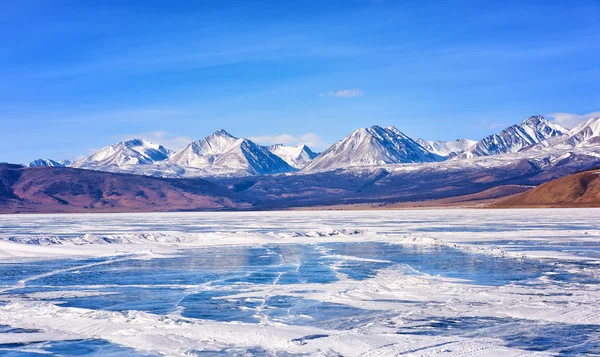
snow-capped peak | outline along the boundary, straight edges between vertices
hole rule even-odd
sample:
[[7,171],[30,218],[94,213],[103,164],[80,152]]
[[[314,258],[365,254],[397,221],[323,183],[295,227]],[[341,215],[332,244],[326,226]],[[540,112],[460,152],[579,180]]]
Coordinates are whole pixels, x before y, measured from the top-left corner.
[[187,167],[198,168],[218,174],[225,173],[267,174],[272,173],[288,172],[294,170],[284,160],[273,154],[266,148],[262,147],[247,139],[239,138],[235,137],[221,128],[211,135],[190,144],[170,157],[168,163]]
[[507,153],[514,153],[550,138],[566,134],[568,130],[556,124],[550,122],[540,115],[535,115],[526,119],[521,123],[510,126],[503,130],[499,133],[488,136],[469,149],[465,154],[467,156],[484,156]]
[[216,155],[221,154],[224,152],[235,143],[240,140],[223,129],[219,129],[205,138],[192,143],[187,147],[176,153],[173,156],[170,160],[172,162],[183,160],[189,164],[186,166],[194,166],[191,161],[185,159],[180,153],[195,154],[189,157],[192,161],[198,155],[204,156],[205,155]]
[[68,160],[57,161],[50,159],[38,159],[31,162],[26,166],[31,167],[63,167],[72,164],[72,161]]
[[538,139],[545,136],[556,136],[555,133],[560,133],[559,135],[565,134],[568,130],[560,125],[550,122],[541,115],[534,115],[524,120],[520,125],[522,127],[527,127],[533,129]]
[[305,170],[326,170],[356,166],[383,165],[383,164],[425,162],[440,161],[441,157],[428,151],[419,144],[393,126],[384,128],[376,125],[368,128],[359,128],[346,137],[326,150],[305,167]]
[[534,115],[529,117],[522,121],[520,125],[525,125],[533,127],[541,125],[546,125],[549,123],[542,115],[538,114],[539,115]]
[[154,144],[144,139],[140,139],[136,138],[107,146],[87,157],[74,163],[70,166],[83,168],[88,167],[118,166],[144,164],[150,164],[167,159],[171,153],[171,151],[158,144]]
[[237,139],[237,138],[232,135],[225,130],[223,129],[218,129],[212,134],[211,135],[211,136],[216,137],[227,137]]
[[308,146],[304,145],[290,146],[286,146],[282,144],[276,144],[268,147],[268,150],[272,153],[276,155],[285,161],[291,166],[295,168],[300,169],[307,165],[310,162],[317,156]]

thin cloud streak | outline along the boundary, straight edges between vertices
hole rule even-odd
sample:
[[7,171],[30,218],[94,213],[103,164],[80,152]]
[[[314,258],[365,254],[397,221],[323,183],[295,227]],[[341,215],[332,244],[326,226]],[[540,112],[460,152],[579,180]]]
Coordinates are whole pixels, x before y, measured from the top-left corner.
[[362,90],[358,89],[343,89],[341,90],[324,92],[320,93],[319,97],[329,97],[348,98],[361,96],[365,93]]
[[329,145],[326,141],[317,134],[310,132],[297,136],[289,134],[266,135],[250,137],[249,139],[253,141],[262,145],[267,145],[280,144],[292,146],[302,145],[306,145],[314,150],[322,150],[328,147]]
[[595,112],[591,112],[586,114],[581,115],[577,114],[560,112],[556,113],[550,113],[548,116],[552,118],[552,121],[560,125],[570,129],[592,118],[600,117],[600,111]]

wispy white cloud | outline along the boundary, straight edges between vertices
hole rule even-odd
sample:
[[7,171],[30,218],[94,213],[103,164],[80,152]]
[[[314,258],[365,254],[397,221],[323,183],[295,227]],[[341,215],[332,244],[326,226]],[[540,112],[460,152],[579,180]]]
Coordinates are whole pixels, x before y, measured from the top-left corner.
[[340,90],[324,92],[320,93],[319,96],[324,97],[330,97],[349,98],[361,96],[365,93],[362,90],[358,89],[344,89]]
[[249,139],[253,141],[262,145],[282,144],[287,145],[301,145],[303,144],[308,146],[314,150],[321,150],[326,148],[329,146],[327,142],[317,134],[309,132],[297,136],[289,134],[268,135],[251,137]]
[[136,134],[132,134],[118,135],[113,137],[113,139],[120,141],[130,140],[136,138],[142,138],[147,140],[153,143],[162,145],[167,148],[172,150],[176,150],[180,149],[196,140],[186,136],[174,135],[165,131],[150,131]]
[[[107,75],[134,75],[166,71],[208,70],[225,66],[298,57],[312,57],[316,58],[336,56],[353,56],[364,53],[365,49],[359,46],[343,45],[334,46],[322,44],[318,41],[307,39],[305,34],[292,36],[288,31],[272,30],[267,39],[263,30],[250,32],[244,35],[224,33],[220,30],[215,29],[216,43],[191,46],[189,40],[174,40],[172,36],[165,40],[162,35],[158,38],[147,37],[143,40],[130,42],[126,41],[118,42],[111,47],[100,52],[97,56],[65,65],[36,68],[27,75],[34,78],[60,78],[102,74]],[[194,39],[194,31],[186,31],[187,35]],[[280,34],[286,32],[286,37]]]
[[300,139],[298,137],[288,134],[279,134],[277,135],[267,135],[250,137],[249,139],[257,143],[264,145],[278,144],[291,145],[296,145]]
[[571,113],[551,113],[547,115],[552,119],[552,121],[558,124],[567,128],[572,128],[592,118],[600,117],[600,111],[596,112],[592,112],[585,114],[580,115]]

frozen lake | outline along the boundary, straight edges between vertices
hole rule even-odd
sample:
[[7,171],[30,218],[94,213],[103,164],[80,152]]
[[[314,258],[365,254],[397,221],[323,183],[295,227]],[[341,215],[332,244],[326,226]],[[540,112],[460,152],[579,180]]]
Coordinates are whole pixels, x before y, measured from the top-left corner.
[[600,355],[600,210],[592,209],[548,210],[430,210],[342,212],[278,212],[50,215],[0,216],[0,356],[129,356],[294,355],[345,356],[431,355],[452,356]]

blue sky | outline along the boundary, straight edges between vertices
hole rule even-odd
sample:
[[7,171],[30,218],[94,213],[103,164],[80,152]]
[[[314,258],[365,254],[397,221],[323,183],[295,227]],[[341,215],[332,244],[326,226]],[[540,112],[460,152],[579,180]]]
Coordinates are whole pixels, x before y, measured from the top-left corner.
[[444,140],[466,137],[479,139],[536,113],[570,124],[600,110],[600,4],[596,1],[395,1],[391,0],[269,1],[87,1],[19,0],[0,3],[0,161],[27,162],[37,158],[72,159],[122,139],[140,135],[174,148],[223,128],[237,136],[254,138],[263,143],[282,141],[291,144],[305,141],[320,150],[359,127],[392,124],[410,136]]

